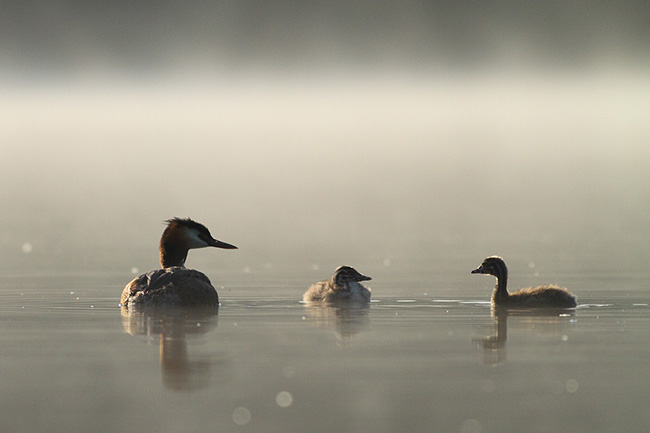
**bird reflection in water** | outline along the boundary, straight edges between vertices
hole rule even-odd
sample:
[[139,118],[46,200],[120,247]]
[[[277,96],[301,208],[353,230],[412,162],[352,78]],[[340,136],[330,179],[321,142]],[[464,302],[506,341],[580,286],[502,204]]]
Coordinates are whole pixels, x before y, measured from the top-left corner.
[[514,330],[528,333],[561,335],[568,327],[574,315],[574,310],[541,308],[537,309],[516,309],[497,307],[492,306],[492,313],[493,321],[489,335],[472,339],[479,344],[478,345],[482,351],[482,361],[486,364],[496,366],[506,362],[506,342],[508,338],[508,319],[512,318],[510,325]]
[[166,388],[176,390],[192,390],[204,388],[211,382],[211,370],[215,365],[224,363],[225,359],[214,354],[198,356],[190,354],[188,350],[188,337],[193,338],[197,336],[208,334],[216,328],[218,307],[208,308],[159,308],[155,309],[147,308],[132,308],[128,309],[123,307],[121,312],[123,328],[125,332],[135,337],[146,337],[150,342],[159,341],[161,375],[162,382]]
[[305,304],[306,317],[317,326],[331,329],[337,340],[337,345],[346,346],[351,345],[355,336],[369,327],[370,318],[369,313],[370,309],[368,303],[358,303],[342,302],[340,303],[328,303],[324,304],[310,303]]

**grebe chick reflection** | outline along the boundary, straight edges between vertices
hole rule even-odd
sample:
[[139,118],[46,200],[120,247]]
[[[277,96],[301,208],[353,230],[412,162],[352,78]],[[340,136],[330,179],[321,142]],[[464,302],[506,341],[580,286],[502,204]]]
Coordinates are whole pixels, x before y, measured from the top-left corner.
[[510,294],[506,289],[508,273],[507,268],[503,259],[497,256],[492,256],[485,259],[481,265],[476,269],[471,271],[472,274],[478,273],[491,275],[496,277],[497,282],[491,300],[492,304],[496,307],[523,308],[569,308],[576,307],[577,304],[575,296],[563,288],[553,285],[549,285],[520,289]]
[[162,235],[160,242],[160,262],[162,269],[154,270],[141,275],[133,280],[125,287],[121,296],[121,303],[122,307],[161,306],[217,306],[219,301],[217,293],[206,275],[196,270],[186,269],[184,265],[189,250],[209,246],[227,249],[237,249],[236,246],[214,239],[207,228],[203,225],[190,219],[173,218],[166,221],[168,225]]
[[371,295],[371,291],[358,282],[371,280],[371,278],[363,275],[350,266],[341,266],[335,270],[334,275],[328,280],[315,283],[304,293],[303,300],[307,302],[335,302],[340,301],[369,302]]

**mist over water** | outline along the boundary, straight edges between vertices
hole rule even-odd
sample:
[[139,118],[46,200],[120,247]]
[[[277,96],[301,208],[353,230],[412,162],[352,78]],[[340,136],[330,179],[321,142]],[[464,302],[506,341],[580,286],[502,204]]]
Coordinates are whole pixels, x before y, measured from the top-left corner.
[[482,255],[515,248],[533,249],[557,243],[563,249],[585,244],[642,251],[650,185],[645,170],[649,162],[647,114],[650,88],[645,77],[629,74],[612,81],[609,77],[528,76],[506,79],[473,75],[458,77],[366,76],[332,80],[247,78],[176,84],[162,81],[144,86],[100,84],[8,92],[0,110],[6,125],[3,130],[2,190],[5,252],[10,258],[27,241],[38,251],[61,247],[63,257],[75,257],[79,248],[111,247],[124,250],[149,246],[154,253],[163,220],[176,215],[194,217],[211,227],[215,235],[243,247],[239,257],[259,254],[289,261],[310,255],[359,260],[364,256],[405,256],[410,259],[435,251],[474,248]]
[[480,235],[466,229],[498,219],[517,231],[494,237],[545,236],[559,229],[572,233],[633,231],[641,222],[626,220],[641,211],[648,186],[642,172],[648,157],[648,35],[646,2],[537,3],[533,4],[420,2],[335,2],[317,6],[294,2],[197,2],[179,7],[175,3],[78,5],[70,1],[10,3],[0,18],[0,67],[3,167],[2,193],[14,206],[5,206],[5,240],[20,232],[8,222],[67,230],[60,243],[76,237],[80,226],[100,237],[102,244],[119,240],[123,231],[138,232],[174,214],[200,215],[246,239],[306,243],[343,238],[377,242],[388,235],[391,245]]

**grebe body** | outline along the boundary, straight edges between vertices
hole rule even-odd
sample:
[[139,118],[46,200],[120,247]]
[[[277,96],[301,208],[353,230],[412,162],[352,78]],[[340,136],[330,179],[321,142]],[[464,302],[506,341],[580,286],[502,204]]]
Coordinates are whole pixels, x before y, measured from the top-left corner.
[[189,250],[211,246],[226,249],[237,249],[234,245],[219,241],[213,238],[207,228],[201,224],[190,219],[173,218],[167,221],[167,226],[162,235],[160,242],[160,257],[161,269],[151,271],[141,275],[130,282],[124,289],[121,296],[121,306],[126,307],[161,306],[218,306],[219,299],[216,291],[206,275],[196,270],[186,269],[184,265]]
[[340,266],[329,280],[317,282],[310,287],[303,295],[303,301],[308,302],[335,302],[339,301],[368,302],[371,296],[371,291],[359,282],[371,280],[371,278],[361,274],[353,268],[349,266]]
[[472,274],[485,274],[494,276],[497,281],[491,300],[493,306],[498,307],[521,308],[575,308],[577,304],[575,296],[565,289],[554,285],[548,285],[521,289],[509,294],[507,288],[508,271],[503,259],[497,256],[492,256],[485,259],[482,264],[478,268],[471,271]]

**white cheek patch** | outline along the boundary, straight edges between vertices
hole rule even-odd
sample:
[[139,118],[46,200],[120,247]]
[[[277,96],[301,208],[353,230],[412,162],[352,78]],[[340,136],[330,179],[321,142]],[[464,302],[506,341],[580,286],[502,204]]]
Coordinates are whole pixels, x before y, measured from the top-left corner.
[[188,230],[186,233],[186,240],[188,248],[193,249],[205,247],[209,246],[206,242],[199,238],[198,234],[196,231],[192,230]]

